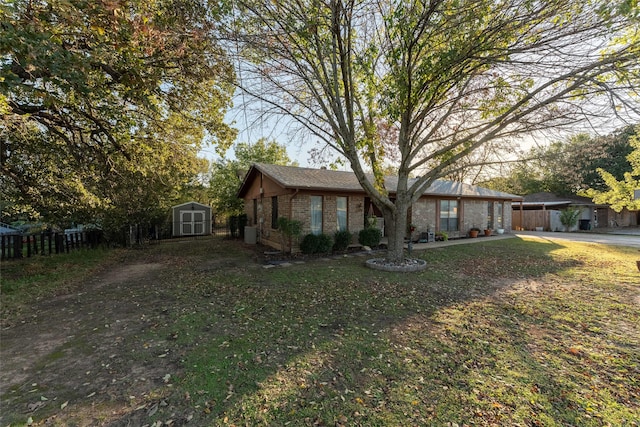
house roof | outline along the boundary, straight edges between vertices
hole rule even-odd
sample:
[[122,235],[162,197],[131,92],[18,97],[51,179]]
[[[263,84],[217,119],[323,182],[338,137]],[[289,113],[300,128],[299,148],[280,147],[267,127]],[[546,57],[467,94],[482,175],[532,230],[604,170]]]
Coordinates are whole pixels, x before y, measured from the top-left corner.
[[[354,172],[306,168],[259,163],[255,163],[248,172],[238,193],[238,197],[243,197],[247,185],[257,173],[263,173],[284,188],[291,189],[300,189],[326,191],[364,192]],[[425,191],[424,195],[432,195],[455,196],[473,198],[487,198],[517,200],[522,200],[520,196],[453,181],[437,180]],[[397,189],[397,177],[385,177],[385,186],[391,193]]]
[[571,201],[564,200],[566,201],[546,202],[524,202],[520,203],[525,207],[537,206],[535,207],[543,206],[549,207],[556,206],[567,206],[573,204]]
[[249,172],[247,177],[251,174],[252,170],[256,169],[268,176],[284,188],[303,189],[330,190],[358,191],[362,191],[362,188],[358,182],[353,172],[326,170],[328,169],[316,169],[259,163],[255,163]]
[[435,195],[458,195],[462,197],[487,198],[521,200],[521,196],[493,190],[473,185],[453,181],[441,180],[436,180],[425,192],[424,194]]
[[566,204],[567,205],[595,205],[592,200],[586,197],[577,196],[573,195],[569,196],[561,196],[547,192],[540,192],[523,196],[523,205],[535,205],[554,206]]

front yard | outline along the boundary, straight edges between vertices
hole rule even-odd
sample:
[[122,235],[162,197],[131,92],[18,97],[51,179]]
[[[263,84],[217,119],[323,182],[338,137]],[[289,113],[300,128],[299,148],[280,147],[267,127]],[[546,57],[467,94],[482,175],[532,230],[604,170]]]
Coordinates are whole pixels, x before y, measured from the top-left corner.
[[640,275],[634,263],[639,257],[636,249],[573,243],[545,243],[515,239],[491,241],[413,252],[428,261],[429,269],[417,274],[388,273],[364,268],[364,258],[353,256],[264,269],[252,248],[237,242],[215,238],[163,243],[143,250],[105,252],[96,260],[63,257],[2,264],[1,425],[97,425],[239,425],[342,426],[450,425],[559,426],[640,425]]

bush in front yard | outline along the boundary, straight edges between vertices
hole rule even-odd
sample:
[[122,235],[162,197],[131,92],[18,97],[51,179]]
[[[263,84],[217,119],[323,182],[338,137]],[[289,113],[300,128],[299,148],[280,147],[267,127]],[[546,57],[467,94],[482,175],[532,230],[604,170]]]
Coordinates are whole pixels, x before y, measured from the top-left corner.
[[359,243],[364,246],[373,247],[378,246],[382,237],[382,234],[380,229],[372,227],[369,227],[364,229],[359,232]]
[[317,253],[327,253],[331,252],[333,245],[333,241],[332,237],[326,234],[321,234],[317,236],[318,238],[318,242]]
[[346,230],[336,232],[334,236],[334,240],[333,251],[340,252],[345,251],[348,247],[351,242],[352,236],[350,232]]
[[333,240],[331,236],[324,234],[316,235],[312,234],[308,234],[304,236],[304,237],[300,245],[300,250],[305,254],[327,253],[330,252],[333,246]]
[[306,234],[300,244],[300,250],[305,254],[312,254],[317,252],[319,244],[319,239],[317,235],[311,234]]

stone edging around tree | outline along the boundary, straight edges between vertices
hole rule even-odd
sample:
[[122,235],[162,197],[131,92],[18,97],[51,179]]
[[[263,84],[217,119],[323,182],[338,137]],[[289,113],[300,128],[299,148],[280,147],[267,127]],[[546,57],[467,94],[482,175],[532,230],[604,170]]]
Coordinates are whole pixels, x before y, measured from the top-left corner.
[[426,261],[421,259],[405,258],[404,262],[400,264],[388,261],[384,258],[374,258],[366,261],[365,265],[369,268],[377,270],[392,272],[417,272],[426,269],[427,265]]

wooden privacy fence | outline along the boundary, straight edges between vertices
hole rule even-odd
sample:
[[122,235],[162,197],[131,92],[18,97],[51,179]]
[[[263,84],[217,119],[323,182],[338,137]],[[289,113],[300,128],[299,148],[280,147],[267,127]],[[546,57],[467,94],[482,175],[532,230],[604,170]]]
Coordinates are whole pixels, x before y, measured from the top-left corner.
[[1,260],[12,259],[16,259],[38,255],[47,255],[64,253],[68,253],[72,250],[83,249],[95,249],[101,244],[103,239],[101,230],[91,230],[82,232],[66,233],[45,232],[29,235],[11,234],[7,234],[0,236]]
[[550,222],[550,210],[524,210],[522,213],[522,224],[521,221],[521,212],[514,209],[512,217],[512,225],[515,230],[534,230],[538,227],[542,227],[545,230],[549,230],[551,225]]

